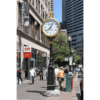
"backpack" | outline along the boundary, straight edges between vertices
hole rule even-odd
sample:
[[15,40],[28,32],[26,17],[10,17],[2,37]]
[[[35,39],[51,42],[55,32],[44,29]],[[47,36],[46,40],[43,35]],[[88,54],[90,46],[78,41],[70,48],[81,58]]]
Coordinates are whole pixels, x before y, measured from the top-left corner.
[[21,74],[17,69],[17,77],[21,76]]

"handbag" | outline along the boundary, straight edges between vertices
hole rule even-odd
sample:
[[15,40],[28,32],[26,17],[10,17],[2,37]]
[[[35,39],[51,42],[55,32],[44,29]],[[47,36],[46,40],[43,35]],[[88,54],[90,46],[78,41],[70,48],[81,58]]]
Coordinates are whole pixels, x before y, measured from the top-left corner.
[[57,77],[57,80],[61,80],[64,81],[64,78]]

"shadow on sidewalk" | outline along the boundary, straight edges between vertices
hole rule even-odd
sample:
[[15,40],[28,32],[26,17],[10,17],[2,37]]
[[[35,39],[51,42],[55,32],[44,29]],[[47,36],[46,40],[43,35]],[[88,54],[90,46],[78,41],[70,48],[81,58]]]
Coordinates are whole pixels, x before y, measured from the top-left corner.
[[26,84],[33,85],[32,83],[28,83]]
[[40,93],[42,96],[42,91],[25,91],[28,92],[34,92],[32,93],[36,92],[34,93]]
[[40,87],[43,88],[48,88],[46,87]]

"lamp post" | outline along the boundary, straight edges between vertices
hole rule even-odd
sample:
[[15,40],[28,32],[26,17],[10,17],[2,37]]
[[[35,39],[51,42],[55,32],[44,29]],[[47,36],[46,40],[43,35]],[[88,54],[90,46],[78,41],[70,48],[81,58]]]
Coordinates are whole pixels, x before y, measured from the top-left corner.
[[[69,48],[69,57],[71,57],[71,42],[72,40],[70,36],[68,36]],[[71,73],[71,66],[69,64],[69,70]]]
[[[72,50],[73,60],[74,62],[74,50]],[[72,61],[72,66],[74,72],[74,66]]]

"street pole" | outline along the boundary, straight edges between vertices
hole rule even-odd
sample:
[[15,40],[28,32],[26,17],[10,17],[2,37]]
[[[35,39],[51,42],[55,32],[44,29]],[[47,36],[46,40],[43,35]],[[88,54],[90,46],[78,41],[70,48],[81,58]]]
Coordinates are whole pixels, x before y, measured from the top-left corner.
[[[69,40],[69,57],[71,57],[71,42]],[[69,65],[69,70],[71,73],[71,65]]]
[[47,38],[49,39],[50,47],[50,61],[48,69],[48,75],[47,86],[47,90],[54,90],[55,89],[55,85],[54,74],[54,67],[52,53],[52,48],[53,38]]

